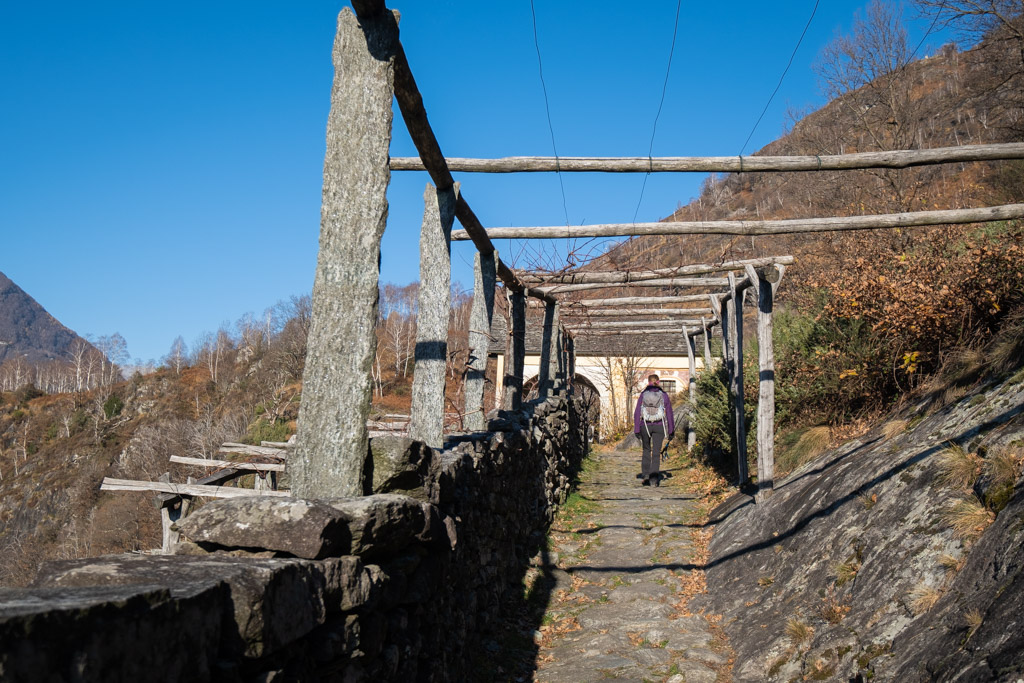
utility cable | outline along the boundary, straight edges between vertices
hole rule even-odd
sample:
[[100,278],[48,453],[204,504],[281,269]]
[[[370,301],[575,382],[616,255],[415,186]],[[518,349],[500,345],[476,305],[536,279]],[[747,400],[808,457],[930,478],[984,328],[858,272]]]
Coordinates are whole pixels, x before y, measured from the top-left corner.
[[640,195],[633,219],[635,224],[644,195],[647,180],[650,175],[653,164],[652,156],[657,126],[666,96],[670,73],[678,31],[679,20],[681,8],[681,0],[677,0],[677,5],[673,32],[665,76],[658,109],[655,118],[649,148],[649,169],[644,178]]
[[819,6],[820,0],[816,0],[811,14],[798,40],[787,65],[780,78],[778,83],[744,143],[740,151],[740,157],[742,155],[767,111],[775,96],[779,90],[792,64],[796,54],[809,28]]
[[559,180],[566,226],[569,227],[569,222],[564,185],[560,170],[560,164],[550,110],[549,100],[543,73],[543,68],[537,28],[537,21],[534,0],[530,0],[530,5],[532,18],[533,36],[538,62],[539,75],[542,89],[547,119],[552,146],[556,164],[556,174]]

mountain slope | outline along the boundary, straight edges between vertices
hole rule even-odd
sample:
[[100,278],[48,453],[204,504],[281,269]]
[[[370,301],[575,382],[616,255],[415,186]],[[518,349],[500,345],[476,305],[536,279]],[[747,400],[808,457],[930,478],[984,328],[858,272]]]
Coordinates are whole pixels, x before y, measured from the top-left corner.
[[0,362],[19,357],[32,364],[59,359],[66,359],[73,343],[82,338],[63,325],[45,310],[40,304],[0,271]]

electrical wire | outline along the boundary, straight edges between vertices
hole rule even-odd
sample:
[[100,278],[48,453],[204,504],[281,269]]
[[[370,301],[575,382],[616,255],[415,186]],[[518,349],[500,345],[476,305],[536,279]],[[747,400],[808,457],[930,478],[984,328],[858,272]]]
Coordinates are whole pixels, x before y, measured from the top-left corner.
[[799,38],[795,47],[778,83],[744,143],[740,151],[741,157],[755,132],[780,88],[786,75],[791,67],[796,54],[809,28],[819,6],[820,0],[816,0],[811,14]]
[[534,42],[538,61],[538,66],[550,136],[556,164],[556,174],[558,178],[562,197],[563,208],[567,229],[569,226],[569,222],[565,190],[563,181],[560,170],[560,164],[550,110],[549,100],[543,73],[543,68],[537,28],[537,21],[534,3],[534,0],[530,0]]
[[658,108],[654,121],[649,148],[649,169],[644,178],[640,195],[633,219],[635,224],[644,195],[647,180],[651,173],[653,149],[656,134],[657,126],[666,96],[670,73],[678,31],[679,20],[681,9],[681,0],[677,0],[677,5],[672,38],[664,81]]

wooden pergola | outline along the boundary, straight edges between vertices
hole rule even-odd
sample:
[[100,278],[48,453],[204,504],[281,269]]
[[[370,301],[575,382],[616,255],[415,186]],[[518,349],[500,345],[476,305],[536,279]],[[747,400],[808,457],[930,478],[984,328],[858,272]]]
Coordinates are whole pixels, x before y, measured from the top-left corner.
[[[379,0],[353,0],[354,15],[346,9],[340,13],[334,52],[336,71],[328,129],[321,235],[310,338],[293,489],[302,496],[358,495],[367,440],[365,423],[372,389],[368,377],[372,357],[380,240],[387,214],[386,192],[391,171],[427,171],[433,184],[426,185],[421,243],[420,297],[410,435],[438,448],[442,445],[445,351],[449,305],[451,240],[470,240],[477,248],[465,409],[469,429],[484,429],[483,398],[484,374],[496,285],[501,280],[511,308],[503,407],[516,410],[521,403],[527,298],[544,308],[544,332],[539,382],[542,397],[563,390],[574,369],[574,334],[631,333],[630,329],[599,322],[594,318],[646,314],[686,338],[694,393],[695,338],[703,334],[705,359],[710,364],[710,328],[721,326],[737,419],[739,482],[747,480],[742,388],[743,292],[750,288],[757,295],[760,380],[758,432],[758,498],[770,494],[773,479],[774,367],[771,338],[773,299],[791,256],[636,271],[578,272],[559,274],[515,272],[500,260],[493,238],[537,239],[687,234],[769,235],[967,223],[1024,218],[1024,203],[945,211],[767,221],[701,221],[497,228],[485,228],[451,172],[781,172],[912,167],[928,164],[1024,158],[1024,143],[823,156],[573,158],[517,157],[498,159],[446,159],[428,121],[426,110],[399,38],[397,17]],[[700,290],[693,293],[566,300],[565,294],[621,286]],[[396,102],[418,152],[418,158],[390,158],[392,100]],[[452,232],[455,217],[464,229]]]

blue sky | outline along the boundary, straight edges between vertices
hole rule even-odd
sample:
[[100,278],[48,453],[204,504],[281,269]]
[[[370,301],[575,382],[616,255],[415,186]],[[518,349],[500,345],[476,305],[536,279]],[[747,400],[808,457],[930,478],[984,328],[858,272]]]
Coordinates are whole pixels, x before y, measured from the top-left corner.
[[[202,334],[312,288],[317,246],[325,130],[332,78],[331,49],[340,2],[197,2],[0,3],[0,269],[63,323],[83,335],[123,334],[135,359],[160,359],[180,334],[190,346]],[[442,150],[449,156],[552,155],[552,145],[541,86],[529,2],[396,1],[405,48]],[[535,2],[538,36],[555,140],[559,155],[642,156],[648,152],[669,56],[676,2]],[[785,68],[814,6],[814,0],[789,2],[682,3],[674,56],[652,154],[656,156],[738,154]],[[651,175],[641,198],[643,175],[566,174],[560,180],[553,174],[461,176],[463,193],[485,225],[545,225],[658,220],[697,194],[701,175]],[[785,81],[744,153],[749,154],[781,135],[788,110],[822,105],[811,65],[826,42],[850,26],[861,0],[822,0]],[[390,217],[382,248],[382,281],[404,284],[418,278],[417,247],[425,173],[395,173],[389,193]],[[566,246],[498,242],[503,261],[521,265],[553,265],[565,259]],[[456,243],[453,250],[454,279],[471,283],[472,247]],[[397,114],[391,155],[416,154]],[[913,46],[928,27],[906,11]],[[921,53],[940,45],[940,36],[932,36]]]

